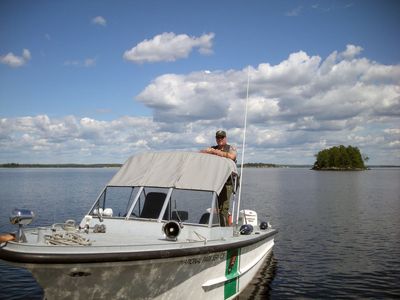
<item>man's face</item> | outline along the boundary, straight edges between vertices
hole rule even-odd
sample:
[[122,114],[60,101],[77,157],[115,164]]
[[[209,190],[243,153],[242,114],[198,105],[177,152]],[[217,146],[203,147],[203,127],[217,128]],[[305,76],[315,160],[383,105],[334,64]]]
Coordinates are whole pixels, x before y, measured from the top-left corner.
[[226,137],[216,137],[216,141],[218,145],[218,146],[222,146],[226,145]]

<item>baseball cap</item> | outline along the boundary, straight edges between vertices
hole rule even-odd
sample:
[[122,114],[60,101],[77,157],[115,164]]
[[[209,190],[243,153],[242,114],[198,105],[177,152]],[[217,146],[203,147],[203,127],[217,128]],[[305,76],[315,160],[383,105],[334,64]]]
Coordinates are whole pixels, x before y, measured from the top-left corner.
[[216,133],[216,137],[226,137],[226,132],[222,130],[218,130]]

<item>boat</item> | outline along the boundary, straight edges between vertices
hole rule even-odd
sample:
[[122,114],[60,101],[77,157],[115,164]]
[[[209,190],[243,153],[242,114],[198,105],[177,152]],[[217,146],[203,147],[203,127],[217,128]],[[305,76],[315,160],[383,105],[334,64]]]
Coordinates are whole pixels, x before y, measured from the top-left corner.
[[[191,152],[149,152],[130,157],[106,185],[80,222],[69,220],[46,227],[33,227],[31,223],[35,217],[35,213],[26,209],[16,209],[11,213],[10,222],[17,226],[17,231],[0,236],[0,259],[30,271],[44,291],[44,299],[232,299],[238,296],[251,281],[272,251],[277,231],[265,219],[262,223],[255,211],[240,209],[237,195],[240,188],[236,163],[230,159],[208,154]],[[218,196],[227,182],[232,183],[234,192],[231,198],[230,211],[232,215],[231,221],[224,225],[218,208]]]

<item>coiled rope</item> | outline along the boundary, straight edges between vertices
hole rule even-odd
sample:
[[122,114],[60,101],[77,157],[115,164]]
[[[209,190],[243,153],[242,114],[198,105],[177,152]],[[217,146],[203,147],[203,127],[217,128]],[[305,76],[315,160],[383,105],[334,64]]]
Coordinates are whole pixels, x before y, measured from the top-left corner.
[[67,232],[65,233],[54,233],[54,234],[50,236],[50,235],[46,236],[46,240],[47,244],[55,245],[76,246],[90,246],[92,242],[88,239],[83,238],[83,237],[76,233],[71,232]]

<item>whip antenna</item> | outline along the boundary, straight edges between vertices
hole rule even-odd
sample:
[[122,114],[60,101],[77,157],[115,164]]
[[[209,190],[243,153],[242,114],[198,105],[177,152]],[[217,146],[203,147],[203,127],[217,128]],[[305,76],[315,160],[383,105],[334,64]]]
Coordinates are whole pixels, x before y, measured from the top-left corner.
[[241,199],[242,186],[244,163],[245,146],[246,138],[247,122],[248,104],[249,92],[250,72],[250,66],[248,66],[247,75],[247,85],[246,100],[245,109],[244,126],[243,141],[242,148],[241,163],[241,167],[239,183],[239,191],[237,208],[238,208],[236,216],[236,224],[238,224],[239,215],[239,211]]

